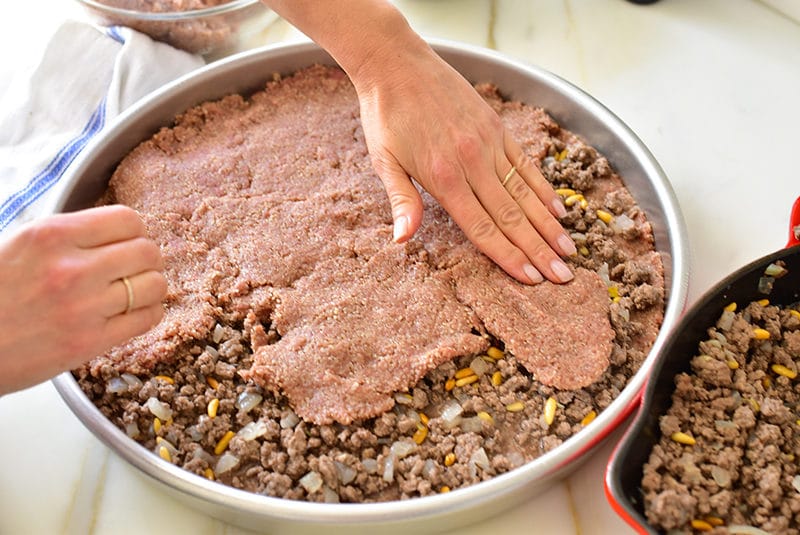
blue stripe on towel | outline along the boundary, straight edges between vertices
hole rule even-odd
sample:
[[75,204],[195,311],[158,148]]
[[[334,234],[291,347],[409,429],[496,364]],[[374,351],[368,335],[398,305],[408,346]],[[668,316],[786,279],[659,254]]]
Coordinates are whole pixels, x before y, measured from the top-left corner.
[[120,33],[121,27],[119,26],[112,26],[106,29],[106,34],[113,39],[121,44],[125,44],[125,37]]
[[43,170],[32,179],[25,188],[11,195],[0,207],[0,230],[4,229],[23,210],[35,201],[60,179],[68,167],[96,133],[100,131],[106,122],[105,96],[94,112],[80,134],[63,147]]
[[[19,214],[53,186],[63,175],[68,167],[85,147],[91,139],[95,135],[104,127],[106,116],[106,98],[104,97],[79,135],[71,140],[63,147],[59,151],[45,168],[30,181],[25,188],[13,194],[0,205],[0,231],[6,228]],[[114,26],[107,29],[106,33],[109,37],[122,44],[126,42],[120,31],[120,27]]]

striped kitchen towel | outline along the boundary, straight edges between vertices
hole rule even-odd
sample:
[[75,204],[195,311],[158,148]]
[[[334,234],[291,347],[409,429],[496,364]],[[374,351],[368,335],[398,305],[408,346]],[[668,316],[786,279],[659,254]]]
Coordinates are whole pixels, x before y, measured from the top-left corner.
[[96,135],[116,116],[147,93],[178,77],[204,65],[202,57],[181,51],[127,28],[99,28],[80,21],[66,21],[55,32],[36,65],[13,73],[10,82],[4,85],[0,94],[0,234],[37,217],[50,198],[59,192],[60,180],[69,166],[92,138]]

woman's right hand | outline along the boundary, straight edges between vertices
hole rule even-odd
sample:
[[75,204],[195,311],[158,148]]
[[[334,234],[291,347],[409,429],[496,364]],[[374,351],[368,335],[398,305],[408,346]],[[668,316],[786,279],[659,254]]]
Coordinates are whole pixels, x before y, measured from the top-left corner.
[[168,286],[162,273],[163,263],[159,247],[145,236],[145,227],[138,213],[125,206],[115,205],[56,215],[28,224],[0,241],[0,322],[3,334],[0,338],[0,395],[30,386],[78,366],[106,350],[148,330],[160,321],[164,313],[162,303]]

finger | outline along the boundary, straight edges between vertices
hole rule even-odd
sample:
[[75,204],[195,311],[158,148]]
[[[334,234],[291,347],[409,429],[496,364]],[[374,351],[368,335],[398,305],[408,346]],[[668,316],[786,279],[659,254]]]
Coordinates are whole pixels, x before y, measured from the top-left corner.
[[131,208],[121,205],[110,205],[54,216],[60,218],[60,223],[69,227],[75,245],[82,248],[90,248],[131,239],[145,235],[145,227],[139,214]]
[[[527,216],[528,220],[536,230],[546,241],[551,248],[562,255],[569,256],[575,254],[577,250],[572,239],[534,191],[515,167],[504,176],[509,178],[503,180],[505,189]],[[511,163],[506,163],[502,168],[511,168]]]
[[423,213],[423,203],[419,193],[409,177],[396,160],[388,161],[384,159],[375,158],[373,165],[383,184],[389,199],[394,223],[393,240],[397,243],[402,243],[411,238],[421,224]]
[[501,176],[494,169],[482,180],[471,179],[474,192],[480,203],[492,218],[502,234],[523,253],[531,265],[549,280],[556,282],[567,282],[573,278],[573,274],[547,242],[530,222],[526,213],[517,201],[511,196],[502,183],[508,175],[507,188],[515,180],[522,184],[517,172],[508,176],[511,167],[509,163]]
[[510,275],[524,284],[536,284],[543,280],[542,274],[531,263],[524,253],[506,237],[478,200],[472,190],[465,183],[462,187],[454,189],[446,196],[438,200],[452,217],[472,243]]
[[[509,161],[513,163],[516,167],[518,172],[535,194],[554,216],[558,218],[564,217],[567,213],[566,209],[560,196],[556,194],[552,186],[543,175],[541,171],[532,158],[525,153],[516,141],[515,141],[507,131],[504,134],[504,141],[505,153]],[[507,168],[503,165],[500,170]]]
[[[541,204],[535,202],[542,208],[528,209],[527,213],[511,195],[506,195],[506,198],[500,201],[489,200],[485,203],[488,211],[492,214],[499,228],[525,255],[538,270],[549,280],[556,282],[567,282],[573,278],[573,274],[566,264],[562,261],[556,251],[531,223],[528,218],[532,212],[534,218],[549,214]],[[524,185],[521,178],[516,177],[517,184]]]
[[148,308],[155,305],[160,305],[167,293],[167,282],[162,273],[155,271],[148,271],[134,276],[127,277],[128,285],[126,285],[123,279],[118,279],[112,282],[106,289],[102,302],[102,314],[107,318],[121,314],[129,314],[143,308]]
[[126,341],[132,337],[142,334],[149,330],[160,322],[164,315],[164,307],[159,303],[146,307],[139,308],[127,314],[122,314],[116,315],[108,319],[104,328],[103,337],[108,346],[112,346],[117,345]]
[[98,277],[102,277],[107,281],[112,281],[126,275],[130,276],[143,272],[153,270],[159,271],[163,269],[164,263],[160,248],[152,240],[142,237],[114,243],[91,249],[90,253],[92,265]]

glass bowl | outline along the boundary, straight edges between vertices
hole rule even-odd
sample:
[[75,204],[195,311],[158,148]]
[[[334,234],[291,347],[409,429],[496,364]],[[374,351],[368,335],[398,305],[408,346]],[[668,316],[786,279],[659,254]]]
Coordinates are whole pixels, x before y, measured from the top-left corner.
[[[144,0],[77,0],[85,9],[93,22],[106,26],[125,26],[146,34],[152,38],[188,52],[205,56],[219,56],[251,47],[265,28],[277,15],[258,0],[233,0],[206,7],[196,8],[192,6],[213,3],[208,1],[187,2],[180,0],[160,2],[148,2]],[[191,9],[179,9],[182,4]],[[133,8],[141,5],[140,9]]]

